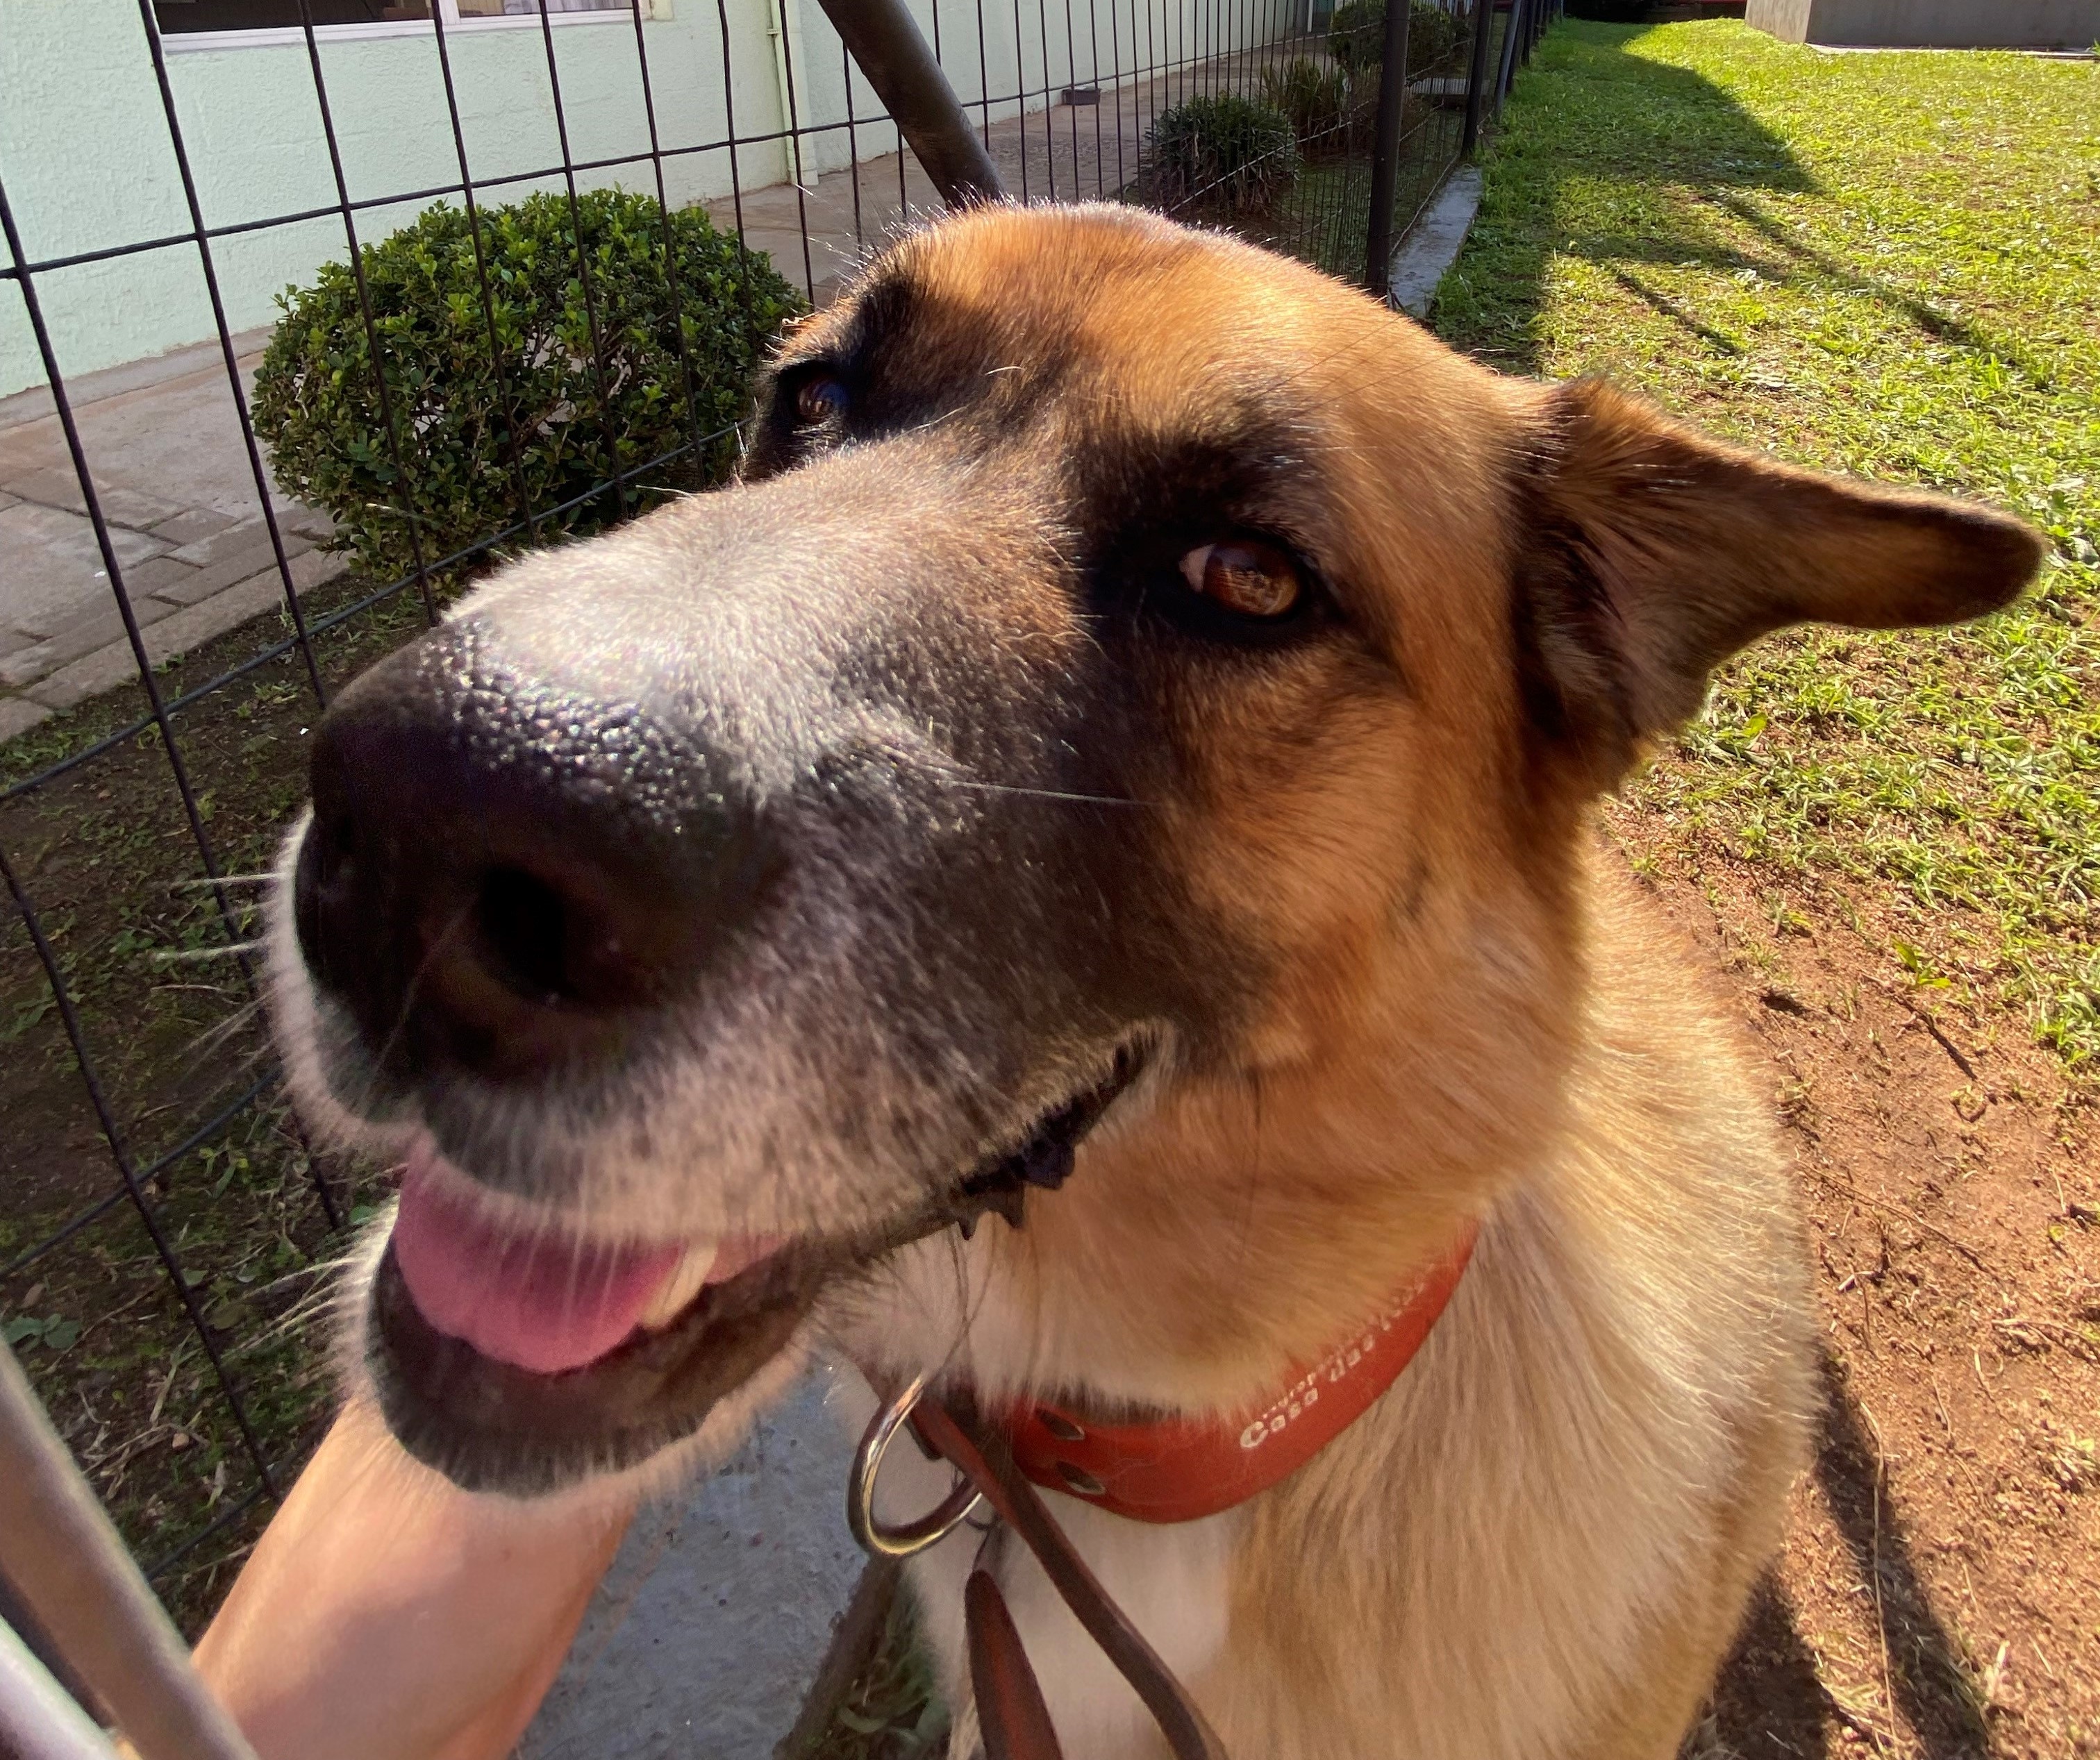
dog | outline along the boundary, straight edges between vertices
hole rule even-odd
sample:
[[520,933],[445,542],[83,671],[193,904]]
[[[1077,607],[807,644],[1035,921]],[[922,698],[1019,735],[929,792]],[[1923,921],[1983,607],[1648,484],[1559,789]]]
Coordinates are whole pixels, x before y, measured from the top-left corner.
[[[1661,1760],[1676,1751],[1776,1546],[1814,1409],[1813,1311],[1800,1227],[1762,1087],[1688,961],[1593,828],[1593,805],[1696,709],[1716,664],[1784,625],[1943,625],[2005,605],[2039,566],[2032,531],[1978,505],[1818,476],[1712,442],[1599,383],[1533,384],[1492,373],[1361,293],[1246,244],[1113,205],[976,209],[901,239],[786,340],[764,375],[738,483],[505,567],[434,631],[346,690],[316,730],[311,812],[291,834],[271,926],[274,1016],[305,1116],[342,1142],[404,1162],[403,1192],[349,1290],[346,1361],[405,1449],[467,1487],[514,1496],[578,1496],[717,1460],[814,1355],[843,1356],[886,1390],[922,1375],[999,1409],[1052,1401],[1063,1426],[1208,1424],[1265,1446],[1346,1341],[1471,1250],[1411,1359],[1326,1446],[1254,1495],[1179,1522],[1114,1514],[1084,1474],[1047,1498],[1074,1545],[1242,1760]],[[1067,1753],[1105,1760],[1162,1753],[1137,1700],[1015,1546],[995,1566]],[[965,1528],[914,1561],[916,1599],[967,1754],[974,1739],[961,1585],[982,1543]],[[1026,1198],[969,1233],[936,1227],[955,1191],[1019,1167]],[[938,1500],[950,1475],[900,1449],[885,1498]]]

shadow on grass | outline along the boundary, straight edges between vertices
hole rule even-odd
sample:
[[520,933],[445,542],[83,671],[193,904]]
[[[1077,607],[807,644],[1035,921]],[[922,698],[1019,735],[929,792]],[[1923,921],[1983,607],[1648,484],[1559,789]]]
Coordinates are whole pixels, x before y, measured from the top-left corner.
[[[1534,373],[1542,368],[1537,321],[1554,254],[1575,254],[1608,266],[1622,285],[1682,325],[1705,347],[1740,348],[1648,284],[1632,264],[1703,262],[1733,269],[1748,262],[1716,226],[1714,199],[1752,191],[1813,192],[1818,187],[1782,139],[1701,74],[1648,60],[1628,51],[1643,29],[1565,21],[1550,33],[1515,89],[1489,162],[1483,205],[1465,250],[1439,292],[1437,327],[1448,341],[1507,370]],[[1630,227],[1620,232],[1570,236],[1563,215],[1571,193],[1609,184]]]
[[[1566,22],[1553,30],[1518,83],[1491,159],[1482,210],[1463,254],[1439,292],[1436,327],[1446,340],[1505,370],[1535,374],[1542,369],[1540,315],[1554,256],[1586,259],[1682,329],[1690,346],[1723,358],[1744,355],[1745,345],[1656,284],[1652,269],[1696,267],[1725,276],[1751,271],[1767,284],[1833,289],[1873,298],[1931,340],[1985,354],[2045,390],[2051,376],[2013,341],[1987,333],[1909,290],[1811,244],[1774,214],[1764,196],[1822,191],[1785,141],[1707,77],[1632,53],[1645,28]],[[1578,213],[1589,192],[1605,192],[1612,217],[1603,229]]]

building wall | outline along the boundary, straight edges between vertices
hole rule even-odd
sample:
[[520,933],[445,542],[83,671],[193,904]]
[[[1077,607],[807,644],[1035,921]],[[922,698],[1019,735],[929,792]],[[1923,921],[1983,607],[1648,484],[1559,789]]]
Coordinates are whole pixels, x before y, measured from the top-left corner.
[[[0,174],[32,262],[178,234],[189,223],[137,0],[0,0]],[[785,12],[802,125],[844,121],[847,95],[840,44],[814,1],[652,0],[644,35],[670,200],[677,205],[729,193],[728,152],[678,152],[726,138],[722,30],[729,28],[730,89],[739,136],[775,135],[786,126],[779,21]],[[331,206],[337,201],[306,44],[254,42],[200,49],[170,37],[165,62],[208,227]],[[418,26],[401,35],[320,41],[322,67],[352,201],[426,191],[460,181],[434,33]],[[214,333],[196,245],[188,241],[102,262],[41,271],[35,280],[64,374],[77,376],[208,338]],[[1055,6],[1045,55],[1041,0],[1019,7],[974,0],[911,0],[922,32],[939,34],[951,82],[974,117],[980,97],[1065,84],[1091,72],[1096,40],[1106,77],[1114,36],[1127,69],[1132,0],[1079,0],[1068,50],[1065,8]],[[446,34],[469,161],[477,183],[560,165],[544,37],[534,20],[452,26]],[[580,162],[642,153],[649,146],[633,22],[627,14],[583,15],[553,29],[571,156]],[[271,321],[276,293],[347,249],[339,214],[215,239],[211,249],[231,327],[238,331]],[[0,283],[0,395],[44,379],[18,290]],[[736,169],[746,189],[783,181],[792,166],[784,142],[742,147]],[[1193,21],[1176,5],[1150,11],[1152,59],[1188,54]],[[847,163],[848,135],[843,127],[802,143],[804,178]],[[369,242],[411,219],[429,196],[358,212],[360,237]],[[655,191],[646,160],[581,174],[580,183]],[[855,131],[863,158],[895,148],[894,129],[863,124]],[[1226,48],[1260,8],[1216,7]],[[544,175],[479,193],[487,202],[561,182]],[[880,108],[856,71],[854,114]],[[1010,99],[989,107],[994,121],[1021,108]]]
[[1834,46],[1856,46],[2085,49],[2100,39],[2100,0],[1749,0],[1747,21],[1784,41]]

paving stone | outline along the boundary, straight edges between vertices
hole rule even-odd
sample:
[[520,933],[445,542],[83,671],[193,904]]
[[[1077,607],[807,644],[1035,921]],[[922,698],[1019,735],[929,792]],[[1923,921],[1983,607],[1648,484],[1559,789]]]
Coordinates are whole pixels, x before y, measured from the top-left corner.
[[218,532],[237,523],[236,517],[208,509],[189,509],[152,527],[152,536],[173,546],[190,545]]
[[4,492],[0,492],[0,511],[18,504],[20,497]]
[[[192,568],[152,589],[158,597],[185,606],[199,604],[219,592],[254,575],[267,573],[272,579],[279,579],[275,551],[265,533],[247,545],[238,546],[209,566]],[[327,580],[341,572],[346,564],[341,558],[329,557],[333,567],[320,576],[302,575],[299,564],[315,551],[311,540],[284,533],[285,550],[296,585],[307,580]]]
[[796,1718],[866,1562],[845,1527],[843,1490],[853,1452],[846,1428],[824,1405],[828,1376],[814,1375],[759,1423],[739,1453],[684,1496],[643,1511],[589,1612],[567,1662],[516,1752],[517,1760],[652,1760],[665,1756],[705,1756],[707,1760],[772,1760]]
[[[149,662],[157,664],[210,640],[242,623],[283,604],[282,585],[273,569],[232,587],[198,605],[170,612],[144,633]],[[67,708],[93,695],[134,681],[137,673],[127,642],[117,642],[82,657],[25,689],[24,694],[52,708]],[[302,558],[293,564],[294,581],[299,585],[302,567],[311,560],[335,564],[333,557]]]
[[1389,271],[1391,303],[1418,319],[1427,317],[1440,280],[1462,249],[1480,202],[1483,183],[1482,172],[1476,166],[1464,166],[1453,174],[1430,207],[1395,252]]
[[[105,520],[141,532],[184,512],[182,505],[123,484],[98,479],[95,487]],[[23,500],[86,515],[87,508],[77,475],[69,467],[43,469],[7,481],[6,490]]]
[[259,514],[252,513],[231,521],[216,531],[176,546],[169,553],[178,560],[193,567],[205,567],[233,554],[242,552],[259,542],[267,547],[267,536]]
[[[0,511],[0,621],[43,638],[109,605],[111,597],[100,550],[90,522],[76,513],[24,501]],[[127,570],[161,549],[158,541],[144,534],[113,527],[110,535],[120,567]]]
[[70,708],[81,701],[137,681],[137,668],[127,642],[110,644],[33,683],[28,693],[32,699],[55,710]]
[[319,543],[333,536],[337,528],[333,518],[324,511],[296,501],[288,501],[279,505],[278,515],[280,527],[289,532],[297,532]]
[[[170,382],[211,376],[223,385],[222,346],[215,337],[95,373],[67,376],[68,391],[77,415],[94,408],[97,404],[165,386]],[[0,399],[0,433],[12,427],[51,419],[54,405],[47,386],[39,386]],[[245,377],[249,377],[273,331],[271,325],[234,333],[232,342]]]
[[54,712],[50,708],[23,698],[0,697],[0,741],[11,739],[48,718]]
[[[262,559],[249,561],[247,571],[275,560],[275,553],[267,527],[258,515],[253,521],[243,521],[211,536],[179,547],[171,553],[178,560],[210,569],[244,558]],[[287,558],[313,548],[314,540],[285,527],[280,522],[278,533]]]
[[171,555],[159,555],[125,568],[123,576],[126,589],[135,596],[164,593],[165,589],[195,578],[201,572],[195,567],[179,561]]
[[[51,636],[0,661],[0,686],[17,690],[32,685],[82,656],[112,643],[121,646],[128,657],[130,652],[121,615],[112,602],[103,610],[81,619]],[[135,599],[133,607],[136,621],[143,629],[175,614],[178,607],[148,597]]]

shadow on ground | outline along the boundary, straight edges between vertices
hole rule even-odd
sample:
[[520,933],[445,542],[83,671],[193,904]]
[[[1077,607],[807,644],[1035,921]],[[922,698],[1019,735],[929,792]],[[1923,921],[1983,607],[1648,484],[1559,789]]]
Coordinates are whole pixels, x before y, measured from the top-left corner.
[[[1745,261],[1718,226],[1715,206],[1723,201],[1756,209],[1755,192],[1815,192],[1818,186],[1783,141],[1714,83],[1694,72],[1657,64],[1630,52],[1643,28],[1566,23],[1551,33],[1512,93],[1505,128],[1491,157],[1484,204],[1464,254],[1439,291],[1438,329],[1449,341],[1509,372],[1541,371],[1538,319],[1554,256],[1577,254],[1605,265],[1618,280],[1709,346],[1734,346],[1643,280],[1641,265],[1702,262],[1732,268]],[[1639,223],[1637,231],[1569,237],[1561,217],[1569,194],[1598,182],[1615,185],[1617,211]]]
[[[1492,161],[1484,203],[1467,249],[1437,296],[1437,329],[1455,345],[1506,371],[1535,374],[1543,369],[1539,322],[1551,262],[1557,254],[1599,266],[1624,289],[1683,329],[1688,344],[1723,356],[1745,351],[1740,341],[1705,321],[1656,282],[1655,268],[1701,267],[1724,276],[1749,271],[1776,285],[1815,285],[1874,298],[1912,325],[1922,337],[1979,351],[2045,389],[2046,369],[2003,337],[1987,334],[1913,293],[1820,249],[1799,236],[1762,197],[1781,193],[1821,193],[1815,179],[1788,146],[1730,95],[1702,75],[1658,63],[1632,52],[1644,28],[1564,24],[1546,40],[1511,97],[1507,126]],[[1589,230],[1571,218],[1586,186],[1612,185],[1613,230]],[[1511,174],[1498,177],[1491,169],[1512,160]]]
[[[1917,1566],[1911,1538],[1889,1501],[1886,1458],[1841,1372],[1827,1357],[1821,1366],[1824,1405],[1813,1472],[1814,1486],[1850,1550],[1860,1581],[1871,1586],[1876,1603],[1868,1622],[1882,1646],[1887,1697],[1898,1707],[1926,1760],[1975,1760],[1988,1746],[1986,1723],[1958,1645],[1935,1609]],[[1717,1682],[1708,1715],[1686,1746],[1684,1760],[1758,1760],[1777,1753],[1820,1760],[1846,1726],[1878,1748],[1890,1732],[1833,1696],[1818,1674],[1815,1655],[1785,1588],[1769,1577],[1757,1593],[1740,1635]]]

